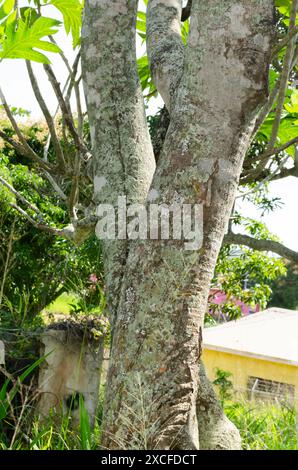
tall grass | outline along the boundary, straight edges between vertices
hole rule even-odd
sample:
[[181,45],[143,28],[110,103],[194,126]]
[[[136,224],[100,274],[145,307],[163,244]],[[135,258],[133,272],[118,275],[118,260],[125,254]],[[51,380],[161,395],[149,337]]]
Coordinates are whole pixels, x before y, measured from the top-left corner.
[[[88,417],[82,397],[80,397],[79,409],[80,421],[78,427],[72,426],[71,417],[52,414],[45,419],[40,420],[34,410],[34,400],[26,392],[28,387],[24,386],[25,393],[21,393],[24,380],[38,363],[29,368],[16,380],[8,378],[0,389],[0,449],[31,450],[91,450],[100,448],[100,440],[104,386],[100,391],[98,414],[94,429],[91,430]],[[297,418],[297,410],[283,403],[255,402],[245,400],[233,401],[227,398],[224,402],[225,413],[240,431],[243,442],[243,450],[298,450],[297,433],[298,429]],[[143,413],[140,417],[140,422],[144,423],[144,429],[140,424],[140,429],[136,430],[134,438],[138,441],[135,448],[145,448],[147,434],[146,419],[147,405],[142,402]],[[13,406],[17,392],[22,397],[21,410]],[[13,386],[8,389],[9,381]]]
[[99,448],[100,429],[97,421],[94,428],[91,432],[89,423],[89,419],[82,399],[80,402],[80,422],[76,428],[72,425],[70,416],[62,416],[56,413],[49,416],[45,419],[41,420],[33,414],[24,412],[17,433],[13,433],[14,436],[13,441],[6,432],[0,432],[0,450],[91,450]]
[[[33,386],[33,378],[28,386],[24,382],[44,360],[47,356],[43,356],[33,364],[27,368],[16,378],[0,366],[0,373],[6,378],[0,388],[0,450],[90,450],[98,448],[100,432],[99,425],[99,420],[97,420],[93,432],[91,432],[88,413],[85,407],[84,399],[81,394],[79,398],[79,424],[75,426],[72,423],[72,418],[70,413],[66,415],[59,411],[51,412],[49,416],[41,419],[36,413],[36,403],[38,399],[38,393]],[[101,405],[99,408],[99,415],[101,419],[102,409],[103,394],[100,390]]]
[[236,426],[240,431],[243,442],[243,449],[250,450],[298,450],[298,430],[297,411],[285,404],[279,403],[250,402],[244,400],[239,402],[227,402],[225,405],[225,412],[229,418]]
[[[227,415],[240,431],[243,442],[243,449],[248,450],[297,450],[297,415],[294,410],[284,405],[276,404],[253,403],[245,401],[239,402],[230,402],[225,405],[225,411]],[[82,403],[81,405],[81,418],[79,427],[76,431],[71,428],[69,419],[65,417],[58,427],[54,417],[50,417],[42,424],[36,417],[30,425],[27,424],[14,442],[13,449],[20,450],[91,450],[100,448],[100,421],[96,422],[95,428],[91,432]],[[5,442],[0,441],[0,449],[8,448]]]

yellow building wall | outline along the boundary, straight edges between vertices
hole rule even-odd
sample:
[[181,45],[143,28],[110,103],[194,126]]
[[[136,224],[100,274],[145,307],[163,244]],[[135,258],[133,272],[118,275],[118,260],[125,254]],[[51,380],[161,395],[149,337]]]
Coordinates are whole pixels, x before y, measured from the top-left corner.
[[258,359],[258,358],[247,357],[229,353],[206,349],[204,349],[202,358],[205,364],[207,374],[210,380],[215,380],[216,368],[231,372],[232,376],[230,379],[233,383],[236,390],[244,391],[247,389],[248,379],[251,376],[290,384],[295,386],[295,402],[298,403],[298,367],[286,364]]

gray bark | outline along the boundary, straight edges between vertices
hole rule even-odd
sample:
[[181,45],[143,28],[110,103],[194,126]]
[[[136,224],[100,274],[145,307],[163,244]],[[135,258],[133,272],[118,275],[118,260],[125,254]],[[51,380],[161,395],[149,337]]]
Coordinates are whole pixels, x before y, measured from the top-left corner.
[[152,74],[155,84],[169,111],[172,109],[178,86],[182,75],[184,52],[184,48],[181,37],[180,28],[180,23],[182,11],[182,0],[151,0],[148,2],[147,15],[147,49],[149,62]]
[[[108,375],[102,446],[111,449],[195,449],[208,447],[208,441],[215,443],[223,419],[214,419],[220,415],[210,390],[199,381],[198,362],[201,351],[201,335],[210,282],[231,211],[245,154],[259,109],[266,97],[268,68],[273,30],[273,0],[228,0],[193,1],[189,41],[181,65],[180,38],[176,27],[182,4],[176,0],[152,0],[149,10],[149,34],[148,43],[151,64],[157,87],[166,101],[172,118],[151,186],[157,204],[198,204],[200,209],[197,221],[203,238],[196,250],[185,250],[184,241],[140,240],[131,243],[125,265],[121,246],[107,244],[105,259],[109,291],[117,298],[113,310],[118,306]],[[85,80],[95,153],[95,175],[102,182],[102,175],[110,184],[95,190],[96,202],[110,201],[124,189],[126,179],[120,179],[131,172],[130,163],[152,155],[150,144],[140,151],[139,135],[146,132],[135,66],[133,39],[136,2],[121,0],[88,0],[83,38],[85,55],[90,57],[86,64]],[[210,415],[197,406],[198,392],[210,396]],[[199,437],[198,430],[209,419],[209,434]],[[169,50],[169,39],[172,35],[178,51]],[[154,25],[154,10],[163,12],[163,22],[159,16]],[[119,109],[125,111],[126,119],[119,119]],[[134,184],[139,179],[134,176],[129,183]],[[118,305],[118,292],[121,284],[121,293]],[[149,176],[143,189],[148,189]],[[156,41],[155,35],[160,35],[161,42]]]
[[[93,156],[94,204],[109,204],[116,205],[118,196],[127,196],[128,202],[143,202],[146,198],[155,168],[155,161],[146,121],[142,93],[137,73],[135,39],[135,25],[138,0],[99,0],[90,0],[85,2],[85,6],[82,36],[82,67],[92,142]],[[104,240],[103,245],[103,253],[106,277],[107,299],[112,321],[117,309],[119,294],[127,256],[127,241],[116,241]]]
[[215,393],[212,385],[207,378],[205,369],[203,363],[200,361],[199,372],[199,382],[197,400],[197,411],[199,434],[199,442],[201,450],[241,450],[241,439],[239,431],[236,427],[225,415]]

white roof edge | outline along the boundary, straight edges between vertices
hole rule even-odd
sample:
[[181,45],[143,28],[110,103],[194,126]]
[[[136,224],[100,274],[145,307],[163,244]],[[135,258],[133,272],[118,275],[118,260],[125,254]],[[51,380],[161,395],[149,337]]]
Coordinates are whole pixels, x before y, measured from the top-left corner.
[[266,361],[273,362],[277,362],[289,365],[298,367],[298,361],[293,361],[285,359],[272,356],[268,356],[256,353],[240,350],[219,346],[215,346],[204,342],[203,346],[203,350],[206,349],[233,354],[240,356],[250,357],[260,359]]

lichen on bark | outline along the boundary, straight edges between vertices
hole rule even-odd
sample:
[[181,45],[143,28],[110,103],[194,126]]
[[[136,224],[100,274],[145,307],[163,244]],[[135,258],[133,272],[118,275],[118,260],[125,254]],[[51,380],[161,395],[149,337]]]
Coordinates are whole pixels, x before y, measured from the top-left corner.
[[[146,121],[143,99],[136,66],[135,31],[137,0],[122,0],[104,1],[87,0],[85,4],[82,34],[82,69],[92,141],[94,189],[94,204],[111,204],[116,207],[119,196],[126,196],[129,202],[143,202],[147,195],[155,167],[155,161]],[[128,249],[126,241],[107,240],[102,243],[106,280],[108,305],[112,321],[117,310],[118,300]]]
[[[150,189],[155,203],[171,205],[179,197],[181,203],[198,204],[202,207],[198,220],[203,236],[202,247],[191,252],[184,249],[184,240],[138,240],[131,242],[124,255],[116,244],[106,244],[105,265],[110,292],[118,298],[113,308],[117,310],[107,385],[102,446],[111,449],[195,449],[207,447],[206,439],[215,442],[218,429],[229,427],[215,405],[214,397],[199,377],[198,363],[201,352],[201,334],[210,283],[233,203],[245,154],[248,146],[257,113],[267,94],[267,78],[273,32],[273,0],[209,0],[205,1],[193,0],[188,45],[184,50],[177,27],[181,13],[181,2],[177,0],[152,0],[149,5],[148,24],[148,47],[153,76],[170,112],[170,123]],[[86,65],[85,84],[92,131],[95,163],[94,169],[98,190],[95,195],[97,203],[111,201],[120,193],[133,197],[130,188],[137,188],[140,200],[148,193],[152,172],[152,164],[148,175],[146,163],[152,159],[152,148],[148,139],[143,106],[136,71],[134,38],[136,1],[114,0],[107,10],[102,0],[96,3],[89,1],[86,6],[83,48]],[[200,393],[202,397],[207,389],[210,393],[210,415],[197,405]],[[212,423],[205,438],[199,435],[203,422]],[[98,48],[95,61],[90,52],[94,53],[94,46]],[[236,433],[231,439],[238,443]]]

